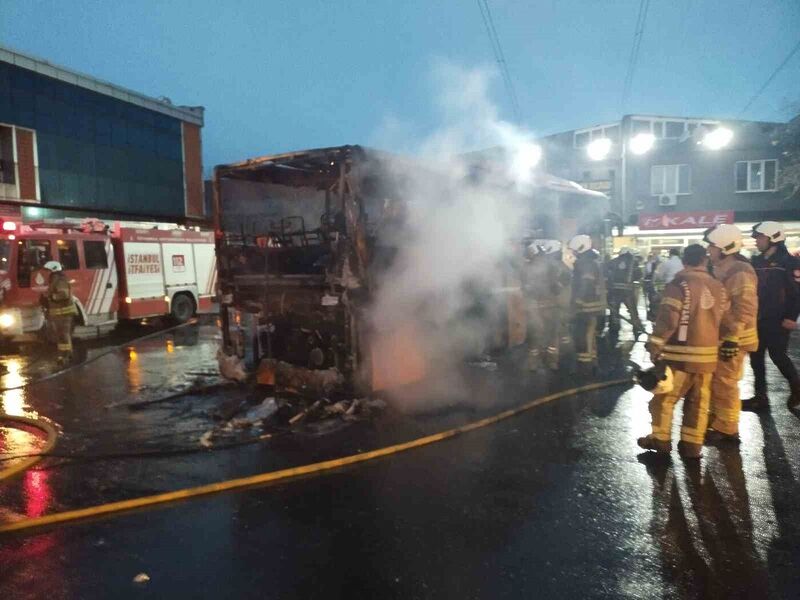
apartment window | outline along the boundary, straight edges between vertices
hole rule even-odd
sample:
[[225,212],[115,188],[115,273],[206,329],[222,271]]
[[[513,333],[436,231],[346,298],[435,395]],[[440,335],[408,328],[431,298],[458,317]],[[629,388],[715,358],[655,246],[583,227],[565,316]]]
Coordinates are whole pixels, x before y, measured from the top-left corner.
[[581,132],[575,132],[575,148],[582,148],[588,145],[590,141],[590,137],[591,133],[590,131],[585,131]]
[[775,191],[777,187],[777,160],[773,159],[766,160],[742,161],[736,162],[735,171],[735,178],[736,192],[752,192]]
[[4,126],[0,126],[0,184],[8,184],[13,185],[16,183],[14,155],[13,148],[13,131],[11,127]]
[[679,138],[683,136],[685,127],[685,122],[681,121],[666,121],[664,127],[665,127],[664,138]]
[[683,164],[679,165],[655,165],[651,167],[651,194],[657,196],[668,194],[687,194],[691,193],[691,185],[690,180],[691,174],[689,165]]
[[608,138],[614,143],[619,143],[619,132],[620,128],[619,124],[611,124],[607,125],[602,125],[587,129],[575,131],[574,136],[574,148],[584,148],[592,141],[599,139]]

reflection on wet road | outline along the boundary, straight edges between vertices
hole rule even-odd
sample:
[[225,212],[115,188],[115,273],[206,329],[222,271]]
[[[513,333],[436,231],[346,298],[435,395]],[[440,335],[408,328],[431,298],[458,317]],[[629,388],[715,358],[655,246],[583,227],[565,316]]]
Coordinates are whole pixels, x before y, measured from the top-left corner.
[[[648,426],[647,394],[639,388],[617,388],[553,402],[516,418],[443,443],[327,475],[4,539],[0,544],[0,591],[9,598],[100,598],[146,594],[156,597],[430,597],[707,598],[800,597],[800,488],[800,421],[778,400],[786,390],[780,375],[771,371],[775,402],[771,413],[743,415],[741,448],[706,448],[702,462],[692,466],[676,458],[662,463],[640,453],[634,441]],[[160,458],[78,462],[28,471],[23,477],[0,485],[1,518],[23,518],[280,468],[370,449],[465,422],[543,393],[541,382],[525,377],[508,378],[504,370],[480,372],[465,387],[476,398],[466,407],[413,416],[390,411],[378,419],[322,436],[305,433],[232,450]],[[131,344],[83,368],[1,398],[5,410],[33,410],[50,417],[64,428],[59,450],[92,453],[193,444],[212,423],[210,413],[235,391],[192,396],[131,411],[129,404],[215,380],[216,330],[205,325]],[[25,365],[10,367],[3,379],[24,378]],[[151,578],[145,586],[131,582],[142,571]]]

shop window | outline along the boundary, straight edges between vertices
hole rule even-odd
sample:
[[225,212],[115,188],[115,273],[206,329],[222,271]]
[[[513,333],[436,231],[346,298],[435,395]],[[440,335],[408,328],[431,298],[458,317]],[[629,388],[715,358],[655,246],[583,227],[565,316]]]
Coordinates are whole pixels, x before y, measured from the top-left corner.
[[58,259],[64,270],[76,270],[80,268],[78,254],[77,242],[73,240],[57,240]]
[[108,263],[105,245],[105,242],[101,241],[84,241],[84,254],[86,266],[87,269],[105,269],[108,267]]

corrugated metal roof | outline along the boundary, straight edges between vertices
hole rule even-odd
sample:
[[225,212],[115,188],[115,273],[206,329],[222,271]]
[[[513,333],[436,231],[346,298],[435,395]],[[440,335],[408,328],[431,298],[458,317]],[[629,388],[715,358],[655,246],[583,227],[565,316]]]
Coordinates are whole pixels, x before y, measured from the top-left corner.
[[53,64],[47,61],[0,45],[0,60],[7,63],[102,94],[191,123],[202,126],[204,121],[204,107],[177,106],[110,83],[82,73]]

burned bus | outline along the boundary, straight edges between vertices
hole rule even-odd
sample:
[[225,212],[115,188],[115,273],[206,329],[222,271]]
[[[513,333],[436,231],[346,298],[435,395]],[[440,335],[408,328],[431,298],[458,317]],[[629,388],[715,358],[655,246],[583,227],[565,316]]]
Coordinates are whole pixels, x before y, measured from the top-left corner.
[[[294,386],[326,391],[340,383],[354,392],[369,392],[419,380],[426,375],[426,361],[420,349],[420,326],[378,332],[368,314],[403,243],[413,183],[423,180],[441,197],[458,193],[464,179],[488,177],[487,166],[474,163],[456,174],[422,162],[354,145],[301,151],[256,158],[215,168],[213,184],[224,353],[241,357],[249,369],[257,370],[258,382],[269,384],[282,377],[294,379]],[[505,198],[528,208],[509,244],[511,254],[530,236],[562,239],[580,231],[602,237],[606,207],[603,196],[566,181],[540,174],[532,195],[508,188]],[[520,332],[504,334],[507,345],[519,344]],[[499,267],[497,287],[507,288]],[[507,318],[509,331],[516,326],[512,317]],[[501,301],[515,303],[512,296],[503,296]]]

